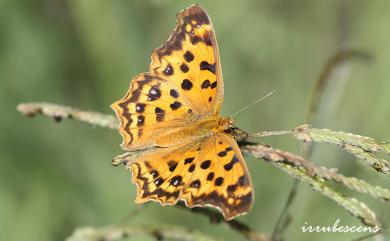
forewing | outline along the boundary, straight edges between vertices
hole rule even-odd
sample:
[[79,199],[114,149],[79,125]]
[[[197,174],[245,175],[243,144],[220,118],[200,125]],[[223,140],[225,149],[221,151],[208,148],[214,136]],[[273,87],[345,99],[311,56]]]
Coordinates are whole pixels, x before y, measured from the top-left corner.
[[194,5],[177,14],[177,24],[169,39],[160,47],[154,50],[151,57],[152,61],[150,67],[150,72],[175,84],[188,99],[196,112],[201,114],[216,115],[218,114],[223,101],[223,82],[216,36],[210,19],[205,11],[197,5]]
[[151,57],[152,61],[150,68],[150,73],[140,74],[132,80],[130,89],[126,96],[112,105],[120,121],[120,132],[123,137],[122,147],[127,150],[131,150],[156,146],[171,146],[188,139],[198,139],[196,125],[191,124],[211,116],[217,117],[223,98],[223,84],[219,61],[218,49],[214,31],[210,20],[206,12],[196,4],[177,15],[177,27],[164,45],[154,50]]

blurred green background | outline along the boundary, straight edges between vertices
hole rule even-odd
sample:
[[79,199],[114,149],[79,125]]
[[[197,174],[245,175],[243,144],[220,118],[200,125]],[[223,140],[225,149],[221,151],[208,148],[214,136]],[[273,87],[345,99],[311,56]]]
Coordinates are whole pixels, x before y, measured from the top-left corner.
[[[148,69],[151,50],[164,42],[174,27],[176,12],[194,3],[190,1],[130,0],[105,1],[55,0],[0,0],[0,129],[0,240],[65,240],[77,226],[100,226],[117,224],[140,206],[134,204],[135,186],[130,183],[130,175],[124,168],[111,166],[111,158],[120,153],[121,138],[117,132],[93,127],[83,123],[65,120],[59,124],[48,118],[38,117],[30,120],[16,112],[15,107],[20,102],[49,101],[113,114],[108,105],[124,95],[133,76]],[[375,57],[370,63],[352,63],[348,82],[338,85],[328,98],[316,126],[330,128],[370,136],[380,140],[390,140],[389,120],[390,116],[390,1],[340,0],[281,0],[213,1],[199,0],[200,4],[208,11],[213,21],[218,38],[225,84],[225,99],[222,115],[228,115],[272,90],[277,93],[236,117],[237,125],[250,132],[287,129],[302,124],[311,88],[328,58],[342,48],[354,48],[367,51]],[[270,234],[291,187],[293,179],[267,163],[248,157],[247,161],[256,190],[256,200],[251,213],[238,218],[258,231]],[[293,220],[286,234],[286,240],[348,240],[362,235],[354,233],[302,233],[299,228],[306,222],[311,225],[332,225],[338,217],[343,225],[360,225],[359,221],[333,202],[304,184],[300,188],[298,197],[292,207]],[[206,218],[183,210],[151,203],[129,218],[129,225],[154,224],[170,224],[190,227],[221,239],[244,240],[241,236],[222,225],[210,225]],[[337,167],[343,173],[365,179],[375,184],[389,187],[388,178],[382,176],[338,148],[321,145],[314,152],[313,161],[329,167]],[[370,205],[385,222],[389,223],[390,205],[356,193],[342,189],[344,193],[354,196]],[[272,146],[299,154],[300,144],[291,138],[282,136],[263,140]],[[154,240],[149,237],[136,237],[129,240]]]

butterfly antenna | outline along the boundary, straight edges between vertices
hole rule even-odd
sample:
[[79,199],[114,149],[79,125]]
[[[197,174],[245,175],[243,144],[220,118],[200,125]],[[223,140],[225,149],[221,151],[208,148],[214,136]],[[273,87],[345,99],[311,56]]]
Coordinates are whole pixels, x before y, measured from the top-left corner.
[[251,107],[261,101],[265,99],[270,96],[276,92],[275,90],[274,90],[270,92],[264,96],[261,97],[255,101],[248,105],[237,111],[229,117],[232,117],[236,115],[246,109]]

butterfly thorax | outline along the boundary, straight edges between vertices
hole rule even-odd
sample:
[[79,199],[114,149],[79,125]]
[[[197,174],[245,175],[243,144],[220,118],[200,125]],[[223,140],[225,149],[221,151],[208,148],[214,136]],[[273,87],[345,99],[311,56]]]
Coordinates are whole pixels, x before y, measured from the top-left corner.
[[225,132],[230,129],[233,125],[234,121],[232,118],[228,117],[222,117],[218,119],[218,123],[216,127],[212,130],[214,131],[219,132]]
[[228,131],[231,127],[233,127],[234,120],[229,117],[224,117],[208,116],[210,117],[205,117],[201,118],[196,121],[195,121],[193,125],[196,126],[196,131],[201,132],[208,133],[212,135],[215,134]]
[[183,126],[167,134],[156,139],[157,146],[163,147],[167,146],[176,145],[185,142],[190,141],[192,142],[196,140],[201,141],[217,134],[224,133],[229,133],[231,128],[233,127],[233,119],[229,118],[219,117],[213,116],[203,117],[191,123],[187,123]]

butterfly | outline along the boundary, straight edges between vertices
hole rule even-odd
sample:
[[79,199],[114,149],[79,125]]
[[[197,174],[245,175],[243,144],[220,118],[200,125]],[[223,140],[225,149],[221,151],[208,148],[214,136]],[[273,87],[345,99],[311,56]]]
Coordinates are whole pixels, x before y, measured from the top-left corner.
[[153,149],[130,161],[126,165],[132,171],[132,181],[137,187],[136,204],[152,200],[164,205],[175,205],[180,199],[188,207],[209,206],[219,209],[227,221],[248,212],[252,205],[254,197],[251,179],[244,158],[234,137],[230,132],[234,121],[230,118],[223,118],[219,114],[224,97],[224,89],[217,42],[213,26],[207,12],[198,5],[194,5],[178,13],[176,27],[167,41],[152,52],[149,72],[137,75],[131,82],[130,87],[125,96],[111,105],[120,122],[119,131],[123,138],[122,148],[127,151]]

